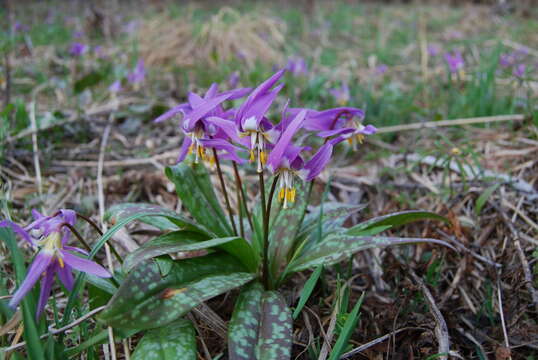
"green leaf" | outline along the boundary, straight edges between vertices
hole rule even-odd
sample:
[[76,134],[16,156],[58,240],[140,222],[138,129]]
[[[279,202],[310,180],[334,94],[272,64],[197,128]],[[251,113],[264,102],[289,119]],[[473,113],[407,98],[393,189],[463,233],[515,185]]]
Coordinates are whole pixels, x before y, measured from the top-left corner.
[[147,331],[134,351],[132,358],[134,360],[148,360],[152,359],[167,360],[178,359],[178,356],[185,360],[196,360],[197,356],[195,330],[191,322],[185,319],[181,319],[168,325],[167,326]]
[[305,284],[301,292],[301,295],[298,304],[293,313],[293,320],[297,319],[298,316],[311,295],[319,278],[321,274],[323,269],[323,265],[319,265],[315,270]]
[[202,164],[193,164],[192,167],[184,163],[181,163],[176,165],[166,168],[165,172],[170,181],[174,183],[177,194],[182,201],[184,206],[188,209],[191,215],[201,224],[210,229],[219,237],[224,237],[233,235],[231,226],[228,222],[215,194],[209,175]]
[[[32,296],[32,292],[28,293],[21,302],[24,330],[23,336],[26,342],[28,354],[31,359],[44,359],[44,351],[38,330],[38,326],[35,319],[36,304],[35,300]],[[11,255],[11,260],[15,269],[15,273],[18,287],[22,283],[26,275],[26,271],[22,254],[18,248],[14,232],[9,228],[2,227],[0,230],[0,239],[4,240]]]
[[314,231],[320,222],[320,213],[322,213],[322,217],[321,221],[323,229],[325,233],[329,232],[337,226],[341,226],[346,219],[353,214],[365,208],[366,205],[353,205],[335,202],[325,202],[323,207],[319,206],[313,209],[305,218],[302,225],[301,230],[298,235],[298,237],[304,236]]
[[74,87],[74,92],[77,94],[89,87],[92,87],[96,85],[103,80],[104,76],[104,74],[103,73],[94,71],[95,72],[91,72],[75,82]]
[[494,184],[486,189],[481,195],[477,198],[475,206],[475,212],[476,216],[479,216],[483,207],[492,194],[494,193],[501,184]]
[[425,242],[439,244],[449,247],[455,250],[450,244],[440,240],[425,238],[409,238],[387,237],[355,236],[349,234],[349,232],[341,232],[328,235],[323,241],[306,251],[292,262],[289,267],[289,272],[295,272],[307,269],[321,265],[331,265],[348,258],[355,253],[366,249],[398,245],[420,243]]
[[156,227],[162,230],[177,230],[180,228],[201,232],[209,235],[212,234],[209,230],[197,224],[191,220],[171,210],[156,205],[143,203],[123,203],[112,206],[105,214],[105,220],[109,220],[114,224],[123,219],[135,214],[142,212],[148,213],[149,212],[163,214],[159,216],[149,216],[140,218],[139,221]]
[[249,270],[254,272],[257,268],[258,264],[258,256],[253,251],[248,243],[244,239],[237,237],[218,238],[206,240],[208,238],[196,232],[182,231],[176,231],[161,236],[146,243],[132,253],[128,255],[123,264],[125,271],[129,271],[136,265],[144,260],[166,254],[181,252],[185,253],[182,258],[186,258],[206,255],[209,253],[205,250],[215,247],[219,248],[229,253],[243,263]]
[[256,359],[265,360],[283,360],[291,358],[292,338],[292,323],[291,312],[281,295],[277,292],[273,291],[264,292],[262,299],[261,314],[261,320],[259,332],[259,338],[256,350]]
[[252,359],[267,360],[283,360],[291,358],[292,334],[292,325],[291,312],[279,293],[272,291],[264,291],[262,286],[258,283],[253,283],[242,291],[237,301],[232,318],[229,325],[229,337],[228,344],[230,360],[248,360]]
[[371,228],[380,226],[391,225],[392,227],[404,225],[411,222],[422,220],[439,220],[449,224],[449,220],[442,216],[431,212],[411,210],[412,211],[404,211],[373,218],[356,225],[348,230],[348,235],[356,235],[363,231]]
[[254,274],[244,272],[244,267],[232,256],[222,253],[218,253],[202,257],[187,259],[175,262],[166,276],[162,276],[158,265],[152,260],[141,263],[130,272],[99,318],[111,326],[119,328],[132,329],[144,329],[153,328],[165,325],[181,317],[195,306],[204,301],[248,282],[254,278]]
[[355,305],[352,311],[348,316],[341,331],[339,336],[332,350],[330,355],[329,360],[338,360],[344,352],[350,338],[352,334],[355,329],[360,316],[359,311],[363,301],[365,294],[364,292]]

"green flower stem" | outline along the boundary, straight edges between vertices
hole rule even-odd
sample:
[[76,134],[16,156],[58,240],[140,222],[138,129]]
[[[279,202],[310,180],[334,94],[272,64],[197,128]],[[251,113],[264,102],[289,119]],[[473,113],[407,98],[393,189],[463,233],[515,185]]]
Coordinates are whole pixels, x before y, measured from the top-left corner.
[[260,192],[261,200],[261,205],[263,224],[263,253],[262,262],[263,266],[262,273],[262,280],[265,287],[267,290],[269,287],[268,260],[268,223],[266,203],[265,192],[265,184],[263,172],[260,172],[259,175]]
[[225,183],[223,177],[220,165],[220,162],[215,148],[212,149],[217,169],[217,173],[220,181],[226,205],[228,211],[229,219],[231,223],[233,229],[234,235],[238,235],[237,229],[234,221],[231,207]]
[[242,181],[238,170],[237,164],[234,162],[232,162],[235,176],[236,180],[236,183],[241,195],[241,200],[243,205],[242,207],[240,206],[241,209],[244,208],[247,219],[248,220],[252,235],[255,232],[253,224],[251,215],[248,209],[247,202],[247,201],[243,187]]
[[241,201],[241,195],[239,187],[240,185],[237,181],[237,177],[236,179],[236,190],[237,202],[239,209],[239,219],[240,234],[243,239],[245,238],[245,234],[243,220],[244,219],[243,208]]
[[[97,233],[102,237],[103,233],[97,224],[89,218],[77,212],[76,215],[79,218],[85,221],[92,226]],[[123,260],[119,254],[116,250],[112,243],[109,243],[110,249],[111,247],[112,252],[116,258],[122,265],[123,261]],[[90,252],[91,251],[91,247],[90,249],[87,245],[88,244],[84,244],[87,248]]]
[[[269,274],[269,262],[268,257],[269,239],[269,227],[270,217],[272,202],[276,188],[277,183],[280,175],[276,175],[273,181],[269,194],[267,205],[264,216],[264,240],[263,244],[264,256],[264,282],[267,289],[270,289],[272,286],[271,280]],[[265,201],[262,202],[265,204]]]

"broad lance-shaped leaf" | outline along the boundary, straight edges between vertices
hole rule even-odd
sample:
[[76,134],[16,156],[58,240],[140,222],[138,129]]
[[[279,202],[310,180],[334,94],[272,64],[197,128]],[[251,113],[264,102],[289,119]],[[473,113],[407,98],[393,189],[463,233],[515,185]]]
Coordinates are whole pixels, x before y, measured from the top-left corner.
[[201,257],[176,261],[164,277],[154,260],[145,261],[133,269],[128,275],[99,318],[111,326],[119,328],[132,329],[144,329],[153,328],[165,325],[184,315],[195,306],[204,301],[248,282],[254,278],[255,274],[244,272],[245,268],[233,257],[224,253],[218,253]]
[[431,212],[411,210],[412,211],[404,211],[373,218],[356,225],[348,230],[349,235],[359,235],[361,232],[370,228],[389,225],[393,227],[404,225],[411,222],[423,220],[439,220],[447,223],[451,223],[445,217]]
[[337,227],[342,226],[345,220],[350,216],[367,207],[363,204],[359,205],[354,205],[335,202],[328,202],[313,209],[310,213],[306,215],[301,227],[301,230],[298,235],[299,238],[308,234],[315,230],[319,226],[319,222],[321,221],[322,227],[324,232],[327,233]]
[[146,243],[132,253],[128,255],[124,262],[123,266],[126,271],[130,271],[134,266],[145,260],[167,254],[182,252],[186,254],[181,258],[186,258],[207,255],[208,251],[205,250],[215,247],[223,250],[235,257],[244,264],[247,269],[254,272],[258,266],[258,258],[248,243],[243,239],[239,237],[232,237],[209,239],[204,235],[189,231],[175,231],[158,237]]
[[171,210],[161,207],[157,205],[141,203],[123,203],[112,206],[105,214],[105,220],[109,220],[114,224],[125,218],[138,213],[152,213],[159,214],[159,216],[149,216],[140,218],[139,221],[156,227],[162,230],[176,230],[181,228],[204,233],[210,235],[213,233],[202,226],[195,223],[191,220]]
[[166,168],[165,172],[170,181],[174,183],[177,194],[182,201],[184,206],[188,209],[191,215],[201,224],[210,229],[219,237],[224,237],[233,235],[231,226],[228,222],[215,194],[209,175],[202,164],[193,164],[192,167],[185,163],[181,163],[176,165]]
[[451,245],[441,240],[425,238],[411,238],[359,236],[354,236],[344,232],[329,234],[324,240],[310,249],[305,251],[289,265],[288,273],[300,271],[321,265],[331,265],[348,258],[355,253],[366,249],[389,246],[422,243],[431,243],[443,245],[455,250]]
[[297,187],[296,200],[292,207],[285,209],[278,203],[277,198],[273,199],[273,205],[271,215],[273,219],[270,229],[269,240],[269,253],[271,273],[277,278],[279,273],[284,270],[291,256],[290,253],[294,247],[294,242],[297,232],[297,228],[307,205],[304,190],[304,186]]
[[228,334],[229,360],[248,360],[252,359],[265,360],[285,360],[291,358],[292,334],[292,325],[291,312],[281,295],[273,291],[264,291],[262,286],[258,283],[253,283],[243,290],[239,296],[229,325]]
[[147,331],[137,346],[132,356],[132,360],[173,360],[177,359],[188,360],[196,360],[197,356],[195,330],[193,324],[189,321],[185,319],[181,319],[166,326]]

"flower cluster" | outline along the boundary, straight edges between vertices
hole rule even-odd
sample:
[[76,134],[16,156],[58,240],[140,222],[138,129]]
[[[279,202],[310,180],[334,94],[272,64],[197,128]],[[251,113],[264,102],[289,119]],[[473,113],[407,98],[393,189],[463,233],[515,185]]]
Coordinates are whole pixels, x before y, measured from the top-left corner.
[[[354,143],[361,143],[365,135],[376,133],[376,128],[371,125],[363,126],[364,110],[351,107],[341,107],[320,111],[303,108],[289,108],[287,102],[280,114],[280,121],[273,123],[268,119],[268,111],[284,85],[278,81],[284,76],[285,70],[280,70],[253,89],[242,88],[224,92],[219,92],[217,84],[213,84],[203,96],[192,93],[188,93],[188,101],[173,108],[157,118],[154,122],[160,122],[171,118],[178,114],[182,114],[181,129],[185,135],[177,162],[183,161],[189,154],[193,154],[195,164],[201,160],[212,162],[219,159],[230,160],[240,164],[248,161],[255,163],[257,172],[261,173],[266,169],[279,177],[279,199],[284,202],[284,208],[295,201],[295,191],[294,182],[297,177],[309,182],[320,174],[329,162],[335,145],[345,140]],[[322,145],[316,150],[304,143],[309,136],[321,138]],[[238,108],[225,108],[224,102],[245,98]],[[299,137],[300,132],[304,133]]]
[[88,253],[81,249],[67,245],[71,234],[70,230],[76,223],[76,213],[71,210],[62,209],[52,216],[45,216],[33,209],[34,221],[23,228],[13,222],[5,220],[0,222],[0,227],[9,227],[27,242],[30,246],[38,251],[28,271],[25,279],[11,299],[9,306],[15,308],[41,277],[41,286],[36,318],[40,315],[45,306],[51,291],[55,273],[68,291],[73,290],[74,282],[72,273],[73,269],[102,277],[110,277],[109,272],[95,262],[73,254],[74,251],[84,255]]
[[528,72],[533,69],[533,65],[529,66],[525,63],[528,53],[528,49],[522,48],[515,51],[508,53],[504,53],[500,55],[499,60],[499,64],[502,68],[507,69],[512,69],[512,74],[515,78],[519,79],[523,79]]

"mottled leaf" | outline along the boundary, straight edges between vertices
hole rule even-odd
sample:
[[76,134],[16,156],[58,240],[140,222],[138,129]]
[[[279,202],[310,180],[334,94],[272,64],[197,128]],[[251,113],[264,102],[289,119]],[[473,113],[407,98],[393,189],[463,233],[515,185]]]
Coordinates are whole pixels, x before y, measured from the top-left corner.
[[185,319],[181,319],[166,326],[147,331],[137,346],[132,356],[132,360],[173,360],[177,359],[188,360],[196,360],[197,356],[195,330],[191,322]]
[[203,301],[246,283],[254,278],[255,274],[244,272],[245,268],[233,257],[223,252],[201,257],[176,261],[166,276],[162,276],[159,268],[154,261],[148,260],[135,267],[125,279],[99,318],[111,326],[119,328],[134,329],[144,329],[153,328],[165,325],[175,320]]
[[123,203],[112,206],[105,214],[105,220],[109,220],[114,224],[125,218],[138,213],[158,213],[163,215],[157,216],[148,216],[140,218],[139,221],[156,227],[162,230],[177,230],[181,228],[205,233],[209,235],[212,234],[209,230],[197,224],[191,220],[171,210],[161,207],[157,205],[141,203]]
[[249,360],[255,358],[255,350],[258,339],[258,335],[261,317],[261,301],[264,290],[261,284],[254,282],[244,289],[240,294],[236,302],[233,314],[228,327],[228,352],[230,360]]
[[184,206],[188,209],[190,213],[198,222],[214,232],[218,237],[224,237],[233,235],[232,229],[220,205],[213,189],[213,185],[205,168],[202,164],[193,164],[192,167],[185,163],[181,163],[176,165],[166,168],[165,172],[170,181],[174,183],[176,191]]
[[356,225],[348,230],[348,234],[355,235],[370,228],[375,227],[389,225],[393,227],[404,225],[411,222],[422,220],[438,220],[443,221],[446,223],[451,223],[444,217],[433,212],[412,210],[410,211],[404,211],[373,218]]
[[310,213],[306,215],[301,227],[298,237],[302,237],[314,231],[319,224],[320,220],[320,214],[322,214],[321,219],[322,227],[324,232],[328,232],[332,230],[336,227],[341,226],[348,217],[367,207],[363,204],[359,205],[353,205],[335,202],[328,202],[313,209]]
[[357,236],[350,235],[349,232],[341,232],[328,235],[322,242],[305,251],[290,264],[288,272],[294,272],[303,270],[322,265],[329,265],[334,264],[348,258],[355,253],[367,249],[397,245],[412,244],[425,242],[439,244],[455,249],[449,244],[440,240],[424,238],[409,238],[387,237]]
[[291,312],[279,293],[272,291],[264,291],[262,286],[257,282],[244,289],[238,298],[229,327],[229,338],[228,343],[230,360],[248,360],[252,359],[265,360],[284,360],[291,358],[292,334],[292,325]]
[[291,312],[281,295],[277,292],[273,291],[269,291],[264,293],[262,300],[261,315],[261,320],[258,343],[256,350],[257,359],[262,360],[281,360],[290,359],[291,355],[292,341],[292,323]]

